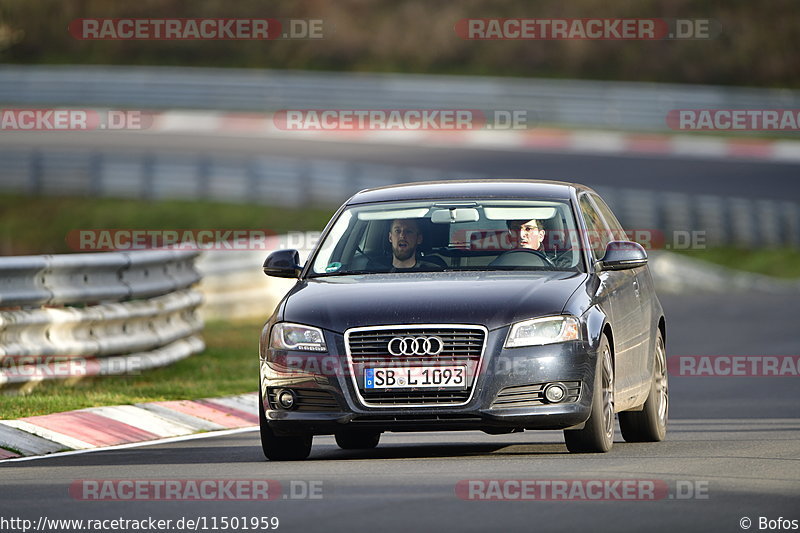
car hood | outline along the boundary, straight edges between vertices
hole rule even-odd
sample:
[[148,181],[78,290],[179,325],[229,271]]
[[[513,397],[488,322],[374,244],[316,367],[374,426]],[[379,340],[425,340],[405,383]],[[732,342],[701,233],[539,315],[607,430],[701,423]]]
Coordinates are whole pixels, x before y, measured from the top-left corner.
[[495,329],[523,319],[561,313],[569,298],[586,278],[586,274],[570,272],[521,273],[509,272],[439,272],[435,273],[410,273],[320,277],[299,281],[289,293],[282,310],[281,320],[317,326],[341,333],[352,327],[375,325],[438,323],[478,324]]

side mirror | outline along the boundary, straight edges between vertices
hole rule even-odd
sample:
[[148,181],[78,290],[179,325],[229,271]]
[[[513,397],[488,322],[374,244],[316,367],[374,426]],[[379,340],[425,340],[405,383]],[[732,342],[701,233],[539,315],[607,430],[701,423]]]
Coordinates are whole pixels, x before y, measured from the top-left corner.
[[271,253],[266,259],[263,265],[263,270],[266,275],[275,277],[290,278],[298,278],[302,270],[300,263],[298,250],[279,250]]
[[599,261],[600,265],[603,270],[620,270],[636,268],[647,264],[647,254],[644,248],[638,243],[629,241],[612,241],[608,243],[603,258]]

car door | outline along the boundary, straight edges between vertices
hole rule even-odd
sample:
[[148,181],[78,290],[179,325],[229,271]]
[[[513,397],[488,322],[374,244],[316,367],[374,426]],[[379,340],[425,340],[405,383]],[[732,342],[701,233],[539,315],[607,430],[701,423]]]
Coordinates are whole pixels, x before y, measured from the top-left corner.
[[[634,342],[634,347],[636,354],[636,370],[638,377],[637,381],[649,391],[650,379],[650,369],[648,365],[648,358],[654,341],[651,337],[653,319],[652,315],[653,307],[648,299],[651,290],[646,266],[627,271],[632,274],[633,293],[638,311],[632,320],[635,325]],[[605,202],[597,194],[590,194],[591,198],[607,225],[611,230],[615,240],[627,240],[626,234],[618,220]]]
[[[640,308],[634,290],[635,275],[630,269],[617,271],[602,271],[597,273],[600,282],[596,296],[598,303],[609,317],[613,333],[615,368],[615,396],[618,406],[624,408],[635,393],[640,370],[637,350]],[[583,193],[578,198],[580,208],[586,227],[592,259],[597,262],[603,257],[607,243],[615,238],[588,193]]]

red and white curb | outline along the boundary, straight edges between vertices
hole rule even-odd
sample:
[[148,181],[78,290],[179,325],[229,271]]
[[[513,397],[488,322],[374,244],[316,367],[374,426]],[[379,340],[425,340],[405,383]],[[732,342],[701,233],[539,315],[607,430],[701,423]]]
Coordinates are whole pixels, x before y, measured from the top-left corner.
[[258,393],[249,393],[229,397],[194,400],[153,402],[132,405],[90,408],[67,412],[0,421],[0,460],[41,455],[71,450],[82,450],[159,440],[172,437],[181,437],[204,431],[229,430],[256,426],[258,422]]
[[611,131],[538,128],[527,130],[495,130],[441,131],[427,130],[405,131],[373,131],[369,130],[351,131],[302,131],[279,129],[269,114],[175,111],[154,113],[152,123],[140,132],[146,133],[183,133],[225,135],[285,139],[378,144],[423,145],[428,146],[519,151],[554,151],[596,154],[669,155],[688,157],[732,158],[766,160],[781,162],[800,163],[800,141],[765,139],[749,137],[716,137],[708,135],[627,133]]

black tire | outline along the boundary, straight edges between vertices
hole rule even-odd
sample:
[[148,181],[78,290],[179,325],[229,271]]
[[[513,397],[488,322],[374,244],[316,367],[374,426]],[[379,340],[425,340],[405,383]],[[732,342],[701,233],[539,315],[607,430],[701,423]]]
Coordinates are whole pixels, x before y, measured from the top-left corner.
[[582,430],[565,430],[564,434],[566,446],[571,453],[603,453],[609,451],[613,444],[615,418],[614,417],[614,374],[610,346],[607,337],[603,335],[598,351],[598,364],[595,379],[591,413]]
[[284,461],[301,460],[306,459],[309,455],[311,450],[313,437],[312,435],[293,436],[276,436],[269,426],[266,417],[263,404],[263,397],[260,393],[259,409],[260,431],[262,448],[264,455],[268,460],[275,461]]
[[337,444],[341,449],[348,450],[355,450],[374,449],[379,444],[381,432],[365,431],[343,431],[335,434],[335,439]]
[[654,373],[648,397],[641,411],[630,411],[618,413],[621,433],[626,442],[658,442],[663,440],[666,435],[668,416],[669,398],[665,344],[660,331],[656,339],[654,369]]

